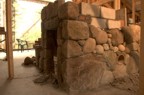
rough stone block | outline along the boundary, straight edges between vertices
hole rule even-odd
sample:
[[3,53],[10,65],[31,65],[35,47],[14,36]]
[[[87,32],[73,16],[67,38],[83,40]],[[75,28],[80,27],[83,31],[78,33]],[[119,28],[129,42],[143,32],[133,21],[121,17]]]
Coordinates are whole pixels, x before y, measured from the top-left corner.
[[140,45],[138,43],[134,42],[135,43],[127,44],[127,46],[131,51],[135,51],[139,49],[140,47]]
[[116,10],[110,8],[102,7],[101,8],[101,16],[102,18],[111,19],[116,19]]
[[104,72],[104,65],[105,63],[99,61],[100,58],[99,58],[96,56],[89,54],[88,55],[84,55],[79,57],[67,59],[66,62],[66,66],[65,70],[66,70],[65,74],[64,81],[66,81],[68,85],[71,89],[79,90],[94,89],[98,88],[100,85],[101,78]]
[[120,44],[124,43],[124,37],[122,33],[122,32],[117,29],[112,29],[107,31],[112,35],[111,41],[112,43],[112,45],[117,46]]
[[125,50],[125,46],[123,45],[119,45],[118,47],[119,51],[120,51],[124,52]]
[[113,47],[112,45],[111,50],[112,48],[113,52],[115,52],[115,53],[119,51],[119,48],[115,46]]
[[121,27],[121,21],[112,20],[108,20],[108,24],[107,22],[108,26],[108,28],[111,29],[117,28],[120,29]]
[[94,27],[103,28],[101,29],[107,28],[107,20],[106,19],[96,18],[92,18],[91,25],[96,26]]
[[111,51],[105,51],[104,54],[104,56],[108,64],[106,65],[111,69],[109,70],[114,70],[115,66],[117,62],[117,56],[115,52]]
[[129,25],[129,26],[134,34],[136,41],[139,41],[140,39],[141,30],[141,26],[137,25]]
[[90,30],[92,37],[96,39],[97,44],[103,44],[107,42],[108,41],[108,37],[107,33],[99,28],[94,27],[96,26],[91,25],[90,28]]
[[104,52],[104,47],[101,45],[97,45],[96,48],[96,53],[99,54],[103,54]]
[[103,44],[103,47],[105,51],[109,50],[110,48],[108,44]]
[[132,56],[137,66],[139,67],[140,61],[140,53],[139,53],[136,51],[131,51],[130,54],[131,58]]
[[79,45],[83,47],[85,44],[86,40],[80,40],[78,41]]
[[82,55],[82,49],[80,45],[75,41],[69,40],[65,41],[65,42],[62,47],[62,53],[66,59],[67,58],[74,57]]
[[112,83],[114,79],[113,73],[111,71],[105,70],[100,83],[102,84],[100,85],[104,85]]
[[78,20],[78,21],[82,21],[87,23],[90,24],[92,20],[91,17],[92,16],[86,15],[79,15]]
[[129,63],[125,66],[127,66],[127,70],[128,74],[134,74],[138,73],[139,69],[138,70],[138,66],[136,62],[133,57],[130,56],[129,59]]
[[62,37],[65,39],[80,40],[89,38],[89,29],[88,24],[84,22],[78,21],[66,20],[68,21],[64,21],[63,24]]
[[82,2],[81,5],[80,10],[81,8],[81,14],[84,15],[89,15],[95,17],[100,17],[100,6],[94,5],[90,5],[92,4]]
[[91,38],[87,39],[84,46],[83,47],[83,52],[85,53],[89,53],[94,51],[96,47],[96,43],[95,39]]
[[61,19],[77,19],[79,15],[79,8],[77,4],[73,2],[68,2],[64,3],[64,4],[60,6],[58,13],[58,17]]
[[42,9],[41,13],[41,17],[42,21],[44,21],[49,20],[52,16],[53,15],[49,13],[52,13],[53,9],[53,4],[55,3],[50,3]]
[[56,30],[58,27],[59,22],[58,18],[52,18],[54,19],[49,19],[49,20],[44,22],[44,26],[46,30]]

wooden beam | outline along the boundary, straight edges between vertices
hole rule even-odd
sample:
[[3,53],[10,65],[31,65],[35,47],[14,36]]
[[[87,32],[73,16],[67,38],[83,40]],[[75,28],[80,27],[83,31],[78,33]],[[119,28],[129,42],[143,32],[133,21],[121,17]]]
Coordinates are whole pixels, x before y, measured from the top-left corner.
[[121,0],[114,0],[114,8],[115,10],[119,10],[121,5]]
[[103,5],[107,7],[109,8],[112,8],[112,6],[107,3]]
[[[131,11],[132,11],[132,6],[129,2],[125,0],[121,0],[121,1],[126,7],[127,8]],[[136,13],[135,14],[135,15],[140,16],[140,14]]]
[[92,4],[101,5],[102,5],[106,3],[114,1],[115,0],[99,0],[101,1],[97,1],[94,3]]
[[143,59],[144,53],[144,48],[143,50],[144,46],[144,0],[141,0],[141,10],[142,8],[141,13],[141,29],[142,29],[141,33],[141,37],[139,38],[141,38],[140,43],[140,66],[139,64],[140,69],[140,73],[139,80],[140,78],[139,82],[139,86],[140,84],[139,88],[140,86],[138,95],[144,95],[144,80],[143,82],[144,78],[144,57]]
[[12,40],[12,14],[11,10],[12,6],[12,0],[6,0],[6,51],[8,63],[8,69],[9,79],[13,79],[14,77],[14,71],[13,58],[13,54],[12,43],[13,45]]
[[135,17],[136,11],[135,13],[136,10],[135,9],[136,3],[135,5],[135,0],[132,0],[132,15],[133,23],[135,23]]
[[43,4],[48,4],[49,2],[49,1],[37,0],[21,0],[24,1],[31,2]]

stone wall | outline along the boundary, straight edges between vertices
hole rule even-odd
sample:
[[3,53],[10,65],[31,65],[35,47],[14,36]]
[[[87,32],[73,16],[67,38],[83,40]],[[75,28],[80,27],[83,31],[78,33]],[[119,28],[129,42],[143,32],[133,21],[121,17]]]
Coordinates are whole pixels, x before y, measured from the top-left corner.
[[[51,4],[51,3],[42,10],[42,46],[43,50],[41,50],[41,55],[39,60],[43,61],[38,64],[46,64],[42,65],[46,73],[47,71],[46,65],[49,64],[48,60],[48,54],[52,54],[54,57],[54,54],[48,52],[53,52],[57,50],[57,65],[55,73],[57,77],[59,85],[68,91],[79,90],[91,90],[96,89],[101,86],[106,85],[112,83],[116,79],[127,77],[132,74],[138,74],[139,57],[139,53],[140,27],[137,25],[131,25],[123,27],[122,20],[115,19],[117,18],[116,10],[103,7],[89,4],[85,3],[82,3],[78,5],[72,2],[68,2],[61,5],[60,7],[56,6],[57,2]],[[48,44],[47,41],[52,41],[52,43],[54,38],[57,42],[57,47],[53,46],[53,44]],[[48,36],[47,37],[48,33],[57,33],[57,37],[53,36],[52,37]],[[53,51],[49,51],[48,47],[52,47],[57,49],[50,49]]]

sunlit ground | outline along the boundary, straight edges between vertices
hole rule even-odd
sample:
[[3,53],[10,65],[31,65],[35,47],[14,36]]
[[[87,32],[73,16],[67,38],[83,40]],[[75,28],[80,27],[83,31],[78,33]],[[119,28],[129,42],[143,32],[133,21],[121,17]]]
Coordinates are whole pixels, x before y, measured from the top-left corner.
[[[22,52],[20,51],[13,51],[13,58],[15,59],[19,59],[29,56],[30,57],[35,56],[35,51],[33,50],[26,50]],[[6,55],[6,53],[2,52],[0,52],[0,59],[4,59]]]

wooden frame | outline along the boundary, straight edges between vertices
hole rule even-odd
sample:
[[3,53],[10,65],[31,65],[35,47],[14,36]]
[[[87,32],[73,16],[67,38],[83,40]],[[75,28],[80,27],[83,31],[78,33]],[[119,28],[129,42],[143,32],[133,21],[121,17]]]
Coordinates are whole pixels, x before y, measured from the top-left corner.
[[13,79],[14,77],[14,69],[13,60],[13,56],[12,41],[12,14],[11,10],[12,2],[11,0],[6,0],[6,32],[7,30],[6,35],[6,54],[8,62],[8,69],[9,79]]
[[136,12],[135,7],[136,5],[135,4],[136,0],[132,0],[132,15],[133,23],[135,23],[135,10]]

